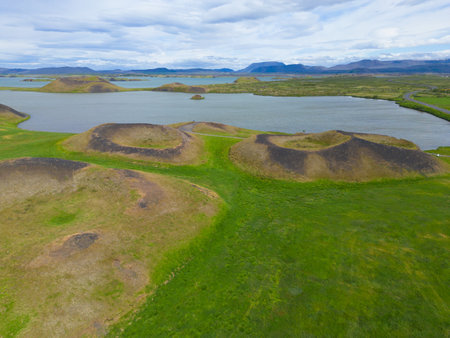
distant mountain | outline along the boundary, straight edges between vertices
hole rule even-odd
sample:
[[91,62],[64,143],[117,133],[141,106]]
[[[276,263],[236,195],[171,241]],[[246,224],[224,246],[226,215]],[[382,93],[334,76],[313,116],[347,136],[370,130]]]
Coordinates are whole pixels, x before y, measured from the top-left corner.
[[328,72],[335,72],[339,73],[343,72],[360,73],[438,73],[450,73],[450,59],[446,60],[434,60],[430,61],[412,60],[378,61],[380,60],[363,60],[342,65],[338,65],[327,69]]
[[47,67],[49,68],[27,69],[0,69],[0,74],[7,74],[28,75],[32,74],[35,75],[79,75],[96,74],[97,72],[87,67]]
[[156,68],[154,69],[138,70],[134,70],[126,71],[126,73],[149,74],[201,74],[224,73],[230,73],[234,72],[233,70],[228,68],[214,69],[193,68],[189,69],[176,69],[160,68]]
[[273,62],[275,61],[254,63],[243,69],[236,71],[228,68],[212,69],[197,68],[185,69],[173,69],[163,68],[128,70],[119,70],[121,69],[96,71],[87,67],[53,67],[33,69],[12,69],[0,68],[0,75],[120,75],[210,75],[226,75],[259,74],[263,75],[274,74],[368,74],[392,73],[405,74],[435,73],[442,74],[450,74],[450,59],[445,60],[434,60],[430,61],[414,60],[397,60],[393,61],[363,60],[346,64],[338,65],[332,67],[308,66],[301,64],[291,64],[287,65],[281,62]]
[[284,63],[278,62],[260,62],[258,63],[253,63],[247,67],[243,69],[237,71],[237,72],[242,73],[248,73],[257,72],[262,69],[272,69],[277,69],[280,67],[284,67],[285,65]]
[[404,74],[421,73],[450,73],[450,59],[448,60],[438,60],[430,61],[408,60],[387,61],[371,60],[363,60],[342,65],[338,65],[330,68],[313,66],[307,66],[300,64],[296,64],[286,65],[282,63],[274,62],[269,62],[255,63],[244,69],[237,72],[242,73],[275,74],[334,74],[357,73],[400,73]]
[[300,64],[296,64],[286,65],[280,62],[262,62],[258,63],[254,63],[247,67],[241,70],[236,71],[239,73],[250,73],[269,74],[267,73],[276,74],[281,74],[285,73],[292,74],[309,74],[322,73],[325,68],[324,67],[306,66]]

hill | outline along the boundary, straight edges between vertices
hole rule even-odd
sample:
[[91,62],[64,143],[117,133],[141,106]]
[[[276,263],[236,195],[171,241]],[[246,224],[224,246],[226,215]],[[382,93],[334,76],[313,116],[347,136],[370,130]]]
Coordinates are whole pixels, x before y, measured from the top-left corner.
[[190,164],[199,162],[203,148],[203,144],[201,140],[196,137],[185,132],[168,126],[140,123],[130,123],[126,124],[110,123],[95,127],[88,131],[78,135],[73,136],[63,143],[67,149],[84,152],[126,157],[143,161],[173,163],[174,164]]
[[203,87],[197,86],[192,86],[186,85],[182,83],[176,82],[172,83],[169,83],[153,89],[154,91],[171,92],[175,92],[196,93],[206,93],[206,91]]
[[245,140],[237,144],[231,149],[230,156],[237,165],[248,171],[258,175],[284,179],[295,179],[301,181],[324,179],[351,181],[367,181],[382,178],[396,178],[412,176],[437,174],[445,172],[446,168],[432,156],[421,151],[412,142],[383,135],[354,133],[338,131],[329,131],[324,133],[310,134],[278,135],[261,134]]
[[23,113],[20,112],[8,106],[1,104],[0,105],[0,123],[17,123],[27,118],[28,116],[27,114]]
[[[154,276],[156,263],[162,260],[163,254],[196,236],[211,224],[221,202],[214,192],[189,182],[161,175],[130,170],[110,169],[82,162],[51,158],[21,158],[12,160],[0,161],[0,216],[2,220],[0,228],[1,296],[0,336],[15,336],[2,332],[4,322],[11,319],[11,307],[23,315],[21,320],[14,324],[28,326],[20,335],[31,337],[54,337],[67,334],[72,337],[93,337],[103,333],[114,318],[138,307],[143,301],[148,291],[144,288]],[[5,303],[5,297],[10,303]]]
[[109,82],[108,81],[96,76],[84,76],[82,77],[65,77],[57,79],[46,85],[42,87],[39,91],[45,92],[58,93],[94,93],[117,92],[123,90],[122,88]]

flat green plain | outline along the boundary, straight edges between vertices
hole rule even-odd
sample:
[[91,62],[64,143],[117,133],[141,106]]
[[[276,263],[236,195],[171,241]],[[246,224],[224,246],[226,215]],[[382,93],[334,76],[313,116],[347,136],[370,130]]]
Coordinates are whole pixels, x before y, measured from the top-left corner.
[[[449,291],[450,175],[397,180],[383,180],[366,183],[341,183],[329,181],[302,183],[269,179],[252,176],[237,169],[228,158],[229,147],[240,140],[210,136],[200,136],[205,140],[208,162],[198,166],[178,166],[155,164],[66,152],[59,144],[70,135],[20,130],[10,123],[0,127],[0,159],[28,156],[53,157],[90,162],[106,167],[134,169],[182,178],[216,191],[226,203],[225,209],[210,230],[193,240],[189,245],[167,255],[157,267],[148,289],[151,294],[142,307],[127,315],[111,327],[110,336],[349,336],[446,337],[450,331]],[[25,326],[32,313],[17,313],[13,304],[1,291],[8,281],[0,278],[0,336],[16,336]],[[448,152],[450,148],[441,148],[440,153]]]
[[424,96],[415,96],[416,99],[423,102],[430,104],[446,109],[450,110],[450,96],[446,97],[442,97]]

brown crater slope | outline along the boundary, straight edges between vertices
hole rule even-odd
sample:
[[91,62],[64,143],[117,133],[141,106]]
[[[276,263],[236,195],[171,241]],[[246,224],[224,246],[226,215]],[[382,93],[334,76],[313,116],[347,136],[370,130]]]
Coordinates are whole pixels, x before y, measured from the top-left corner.
[[200,159],[200,153],[203,147],[202,141],[198,138],[183,131],[167,126],[140,123],[128,124],[117,124],[111,123],[98,126],[84,133],[69,138],[63,145],[72,151],[93,152],[98,152],[129,157],[135,159],[148,161],[174,163],[174,164],[197,163]]
[[65,77],[57,79],[39,89],[43,92],[62,93],[95,93],[118,92],[124,89],[113,84],[102,78],[95,76],[83,76],[79,77]]
[[312,134],[276,135],[261,134],[243,141],[233,146],[230,152],[231,159],[239,166],[255,174],[277,178],[304,180],[326,179],[352,181],[364,181],[387,177],[402,177],[418,175],[430,175],[443,172],[447,169],[445,165],[430,155],[421,151],[411,142],[404,140],[382,135],[352,133],[339,131],[329,131],[324,133]]
[[24,113],[19,112],[16,110],[8,106],[1,104],[0,105],[0,123],[17,123],[23,120],[28,117],[28,115]]
[[152,271],[166,252],[190,240],[211,223],[220,206],[221,201],[214,192],[182,180],[137,171],[109,169],[85,163],[49,158],[23,158],[0,162],[0,264],[2,272],[0,306],[2,318],[30,318],[22,332],[22,336],[44,337],[59,336],[94,336],[103,334],[108,326],[122,315],[141,305],[146,295],[146,286],[150,283],[163,283],[165,280],[153,280]]

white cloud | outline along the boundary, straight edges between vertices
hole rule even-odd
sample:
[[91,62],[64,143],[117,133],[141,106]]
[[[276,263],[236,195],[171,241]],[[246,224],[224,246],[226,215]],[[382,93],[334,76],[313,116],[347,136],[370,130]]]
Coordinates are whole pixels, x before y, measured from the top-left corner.
[[228,1],[212,0],[197,1],[135,0],[43,0],[39,1],[24,0],[13,2],[0,2],[0,67],[22,66],[81,65],[104,68],[146,68],[159,66],[178,67],[220,67],[241,68],[254,61],[277,60],[288,63],[322,64],[330,65],[360,58],[394,57],[405,58],[414,55],[419,58],[441,57],[448,58],[450,46],[450,5],[447,0],[422,1],[414,0],[296,0],[232,0]]

